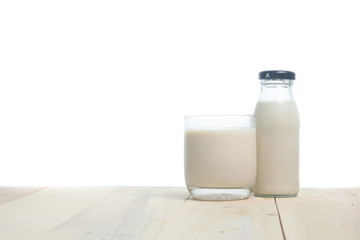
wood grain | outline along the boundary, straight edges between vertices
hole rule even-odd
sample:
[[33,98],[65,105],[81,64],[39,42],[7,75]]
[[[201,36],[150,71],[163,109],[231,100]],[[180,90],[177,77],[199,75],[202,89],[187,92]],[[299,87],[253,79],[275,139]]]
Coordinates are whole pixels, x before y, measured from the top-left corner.
[[329,240],[334,239],[358,240],[360,237],[360,197],[355,193],[356,189],[301,189],[299,197],[295,198],[283,199],[279,198],[277,201],[285,233],[286,238],[292,240],[300,239],[315,240],[324,239]]
[[354,188],[350,190],[352,191],[353,192],[360,197],[360,188]]
[[46,189],[0,206],[0,240],[25,240],[36,239],[56,226],[62,223],[70,217],[103,198],[110,193],[117,189],[118,187],[64,187],[55,187]]
[[42,190],[46,188],[44,187],[0,187],[0,206],[10,202],[21,198],[31,194]]
[[275,203],[273,198],[268,199],[252,197],[246,200],[234,201],[212,202],[189,200],[184,204],[160,235],[155,239],[160,240],[195,240],[204,239],[208,240],[235,239],[270,239],[279,240],[283,239],[282,235]]
[[[247,200],[215,202],[197,201],[188,198],[189,194],[185,188],[163,187],[51,187],[46,189],[40,188],[0,188],[0,240],[119,240],[180,240],[184,239],[188,240],[255,239],[285,239],[289,240],[307,239],[359,239],[360,233],[360,188],[346,189],[302,189],[297,198],[273,199],[251,197]],[[284,236],[283,238],[281,226],[283,227]]]
[[44,240],[50,239],[54,240],[93,239],[119,239],[123,240],[132,239],[144,239],[149,240],[154,239],[159,232],[167,225],[169,220],[184,203],[189,194],[185,188],[163,187],[154,188],[144,187],[125,187],[119,189],[102,200],[78,213],[60,225],[53,229],[47,234],[40,238]]

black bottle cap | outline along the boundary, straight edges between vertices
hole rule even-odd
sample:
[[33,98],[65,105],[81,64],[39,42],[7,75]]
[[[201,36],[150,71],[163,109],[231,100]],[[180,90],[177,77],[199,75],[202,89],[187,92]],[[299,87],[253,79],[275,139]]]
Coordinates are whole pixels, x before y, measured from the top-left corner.
[[272,70],[270,71],[263,71],[259,73],[259,79],[261,80],[266,79],[264,80],[277,79],[282,79],[295,80],[295,73],[290,71],[276,70]]

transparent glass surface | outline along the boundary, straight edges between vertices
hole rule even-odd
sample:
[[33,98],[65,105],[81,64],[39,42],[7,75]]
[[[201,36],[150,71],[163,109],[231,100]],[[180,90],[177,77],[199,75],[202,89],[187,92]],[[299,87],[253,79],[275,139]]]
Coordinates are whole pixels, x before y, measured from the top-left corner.
[[258,197],[294,197],[298,194],[299,188],[299,135],[300,119],[298,109],[292,93],[293,80],[288,80],[261,80],[261,93],[255,109],[257,134],[257,178],[255,188],[254,195]]
[[231,116],[191,116],[185,117],[185,141],[184,145],[185,177],[187,187],[193,198],[200,200],[235,200],[247,198],[252,193],[256,179],[256,138],[255,117],[251,115],[235,115]]

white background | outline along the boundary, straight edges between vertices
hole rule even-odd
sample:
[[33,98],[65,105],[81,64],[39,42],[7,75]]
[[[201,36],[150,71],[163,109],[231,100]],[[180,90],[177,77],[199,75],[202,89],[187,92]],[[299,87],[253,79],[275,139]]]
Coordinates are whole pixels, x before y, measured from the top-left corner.
[[0,185],[151,185],[184,186],[183,167],[183,116],[195,114],[248,114],[253,112],[260,90],[257,75],[259,71],[273,69],[293,70],[297,75],[293,91],[301,114],[301,187],[343,187],[360,186],[360,120],[359,113],[360,59],[359,14],[357,1],[346,0],[328,1],[214,1],[210,0],[146,1],[0,1]]

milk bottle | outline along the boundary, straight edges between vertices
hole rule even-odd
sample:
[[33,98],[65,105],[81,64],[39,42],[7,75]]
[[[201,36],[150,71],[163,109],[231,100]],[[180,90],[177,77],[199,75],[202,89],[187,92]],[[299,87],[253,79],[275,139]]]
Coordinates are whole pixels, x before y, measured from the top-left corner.
[[264,197],[293,197],[297,196],[299,189],[299,115],[297,107],[292,94],[292,85],[295,78],[295,73],[288,71],[264,71],[259,73],[259,78],[261,81],[261,93],[255,110],[257,135],[257,173],[255,189],[255,196]]

